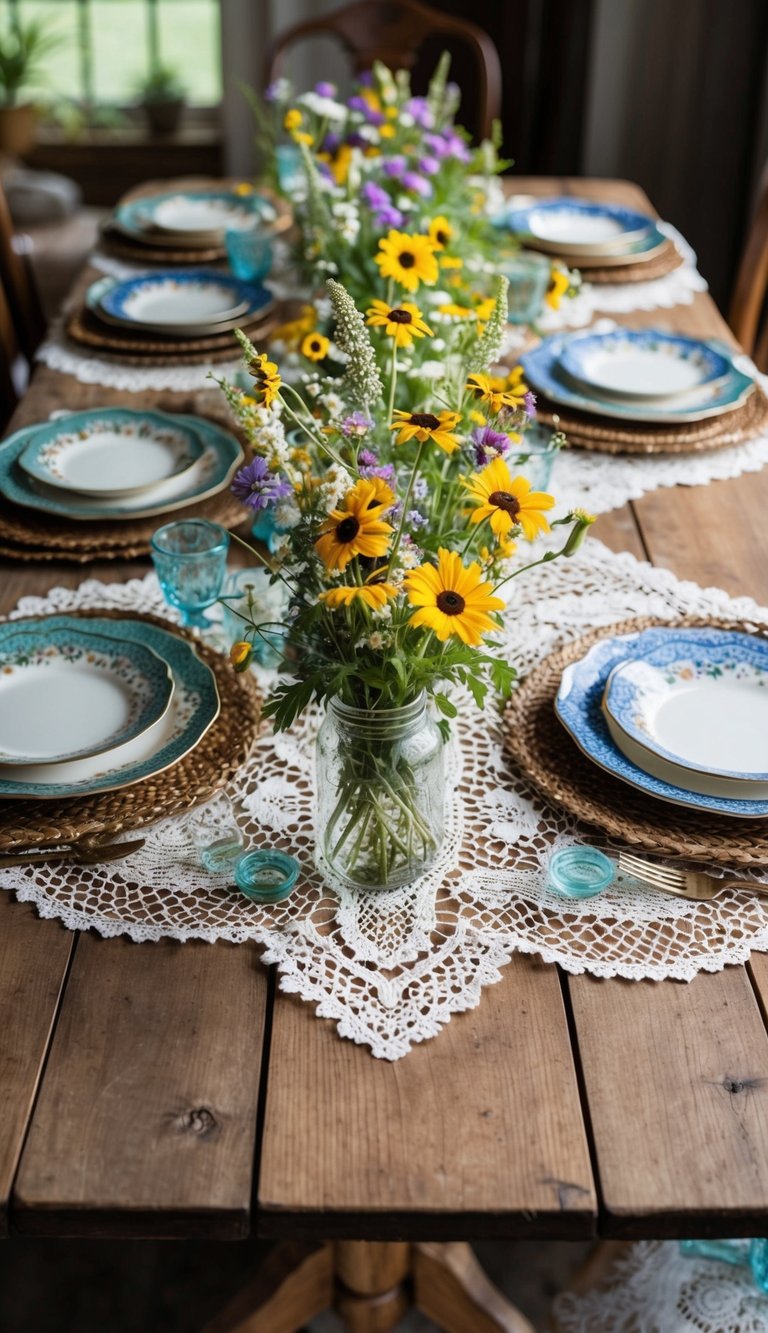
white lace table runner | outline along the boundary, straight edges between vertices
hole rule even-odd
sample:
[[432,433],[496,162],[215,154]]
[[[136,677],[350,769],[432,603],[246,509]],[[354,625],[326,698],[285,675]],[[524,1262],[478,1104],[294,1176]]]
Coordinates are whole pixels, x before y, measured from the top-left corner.
[[768,1299],[754,1284],[749,1271],[720,1262],[682,1255],[676,1241],[635,1243],[616,1263],[611,1272],[610,1286],[580,1295],[565,1293],[555,1299],[553,1310],[561,1333],[679,1333],[768,1333]]
[[[597,838],[561,811],[546,807],[510,768],[495,711],[480,712],[468,697],[462,697],[451,791],[462,781],[442,856],[434,869],[409,888],[369,896],[327,885],[314,866],[312,748],[318,716],[307,714],[290,732],[274,737],[268,723],[248,763],[228,791],[249,844],[279,846],[299,857],[303,873],[287,901],[267,908],[253,904],[201,868],[191,841],[190,824],[201,812],[161,822],[146,832],[146,847],[123,864],[81,868],[53,864],[0,871],[0,885],[72,929],[94,928],[106,936],[126,934],[135,940],[255,940],[264,946],[264,960],[278,966],[281,987],[316,1005],[318,1014],[334,1019],[341,1035],[368,1045],[376,1056],[393,1060],[405,1055],[413,1043],[436,1035],[452,1014],[477,1006],[484,985],[495,982],[515,951],[537,954],[573,973],[688,981],[701,970],[716,971],[768,947],[768,912],[756,900],[727,891],[704,905],[653,893],[627,880],[596,900],[564,904],[546,886],[546,862],[553,847]],[[507,650],[522,672],[563,641],[641,613],[672,617],[700,611],[768,623],[768,611],[714,589],[705,590],[589,541],[575,559],[541,566],[519,583],[508,621]],[[74,590],[56,588],[46,598],[26,597],[14,616],[105,605],[163,613],[157,582],[150,574],[142,581],[105,585],[89,580]],[[203,810],[212,831],[228,816],[227,801],[219,797]]]

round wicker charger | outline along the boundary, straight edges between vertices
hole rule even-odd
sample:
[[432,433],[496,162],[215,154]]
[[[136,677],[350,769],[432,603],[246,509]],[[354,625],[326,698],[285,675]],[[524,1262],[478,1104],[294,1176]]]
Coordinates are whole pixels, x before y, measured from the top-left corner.
[[[68,316],[65,325],[67,335],[80,344],[95,349],[101,354],[117,355],[122,363],[164,365],[195,364],[206,361],[237,360],[241,353],[233,330],[207,337],[179,340],[145,339],[99,322],[85,307],[79,307]],[[274,324],[274,317],[271,313],[268,317],[249,322],[243,320],[242,329],[253,339],[262,339],[268,335]]]
[[[15,505],[0,498],[0,541],[18,547],[24,558],[73,560],[82,563],[90,560],[115,557],[126,558],[148,554],[151,535],[165,520],[164,514],[130,520],[66,520]],[[169,512],[168,518],[204,518],[228,528],[235,528],[243,523],[246,512],[227,487],[198,504]]]
[[223,246],[213,246],[206,248],[193,249],[186,247],[176,249],[151,245],[128,236],[108,221],[101,224],[100,233],[101,244],[110,254],[140,264],[183,265],[187,264],[193,266],[203,264],[215,263],[225,258],[226,252]]
[[[658,254],[646,262],[637,262],[605,267],[582,268],[585,282],[603,285],[650,281],[664,277],[681,267],[685,261],[672,240],[668,240]],[[579,268],[578,257],[567,263],[569,267]]]
[[227,659],[171,623],[151,615],[134,615],[112,609],[93,609],[67,613],[81,617],[108,617],[115,620],[134,619],[156,624],[194,642],[198,655],[214,672],[221,703],[220,714],[192,752],[165,771],[124,789],[83,797],[58,800],[0,800],[0,851],[7,852],[67,844],[83,837],[104,840],[180,813],[209,799],[229,780],[245,760],[257,733],[260,713],[260,698],[251,673],[235,674]]
[[537,419],[551,426],[555,418],[572,446],[610,454],[681,454],[709,452],[743,443],[764,433],[768,428],[768,399],[761,390],[754,390],[742,405],[722,415],[679,425],[662,424],[654,426],[643,423],[628,423],[557,405],[543,395],[537,395]]
[[[729,866],[768,866],[768,819],[730,818],[671,804],[650,797],[608,773],[582,753],[555,714],[554,704],[564,667],[581,658],[592,645],[610,636],[673,623],[650,615],[595,630],[548,655],[520,684],[505,708],[503,721],[506,744],[518,768],[548,801],[633,849],[655,855]],[[714,626],[766,636],[765,628],[739,622],[692,616],[673,622],[676,626]]]

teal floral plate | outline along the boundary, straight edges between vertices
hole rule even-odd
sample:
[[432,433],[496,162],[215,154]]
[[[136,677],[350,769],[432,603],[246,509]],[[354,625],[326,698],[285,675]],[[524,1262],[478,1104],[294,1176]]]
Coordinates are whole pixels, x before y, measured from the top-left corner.
[[19,634],[29,630],[46,637],[56,631],[85,631],[109,640],[122,653],[127,645],[138,644],[152,650],[171,670],[174,688],[171,703],[165,714],[147,730],[121,747],[117,757],[108,752],[57,765],[39,763],[0,770],[0,799],[62,799],[124,788],[168,769],[195,748],[220,713],[220,702],[215,678],[209,667],[199,659],[192,644],[170,631],[142,620],[89,617],[86,623],[79,617],[56,615],[40,620],[7,622]]
[[0,765],[57,764],[99,754],[127,745],[161,719],[170,706],[174,682],[168,666],[150,647],[138,642],[117,643],[80,626],[19,629],[17,622],[0,623]]
[[31,478],[20,465],[19,460],[38,428],[30,428],[19,430],[0,445],[0,494],[13,504],[76,521],[143,518],[168,513],[197,503],[224,490],[229,484],[243,458],[242,448],[234,437],[214,424],[193,416],[168,414],[170,421],[179,426],[191,428],[204,444],[200,457],[183,472],[133,495],[115,497],[111,500],[62,491]]

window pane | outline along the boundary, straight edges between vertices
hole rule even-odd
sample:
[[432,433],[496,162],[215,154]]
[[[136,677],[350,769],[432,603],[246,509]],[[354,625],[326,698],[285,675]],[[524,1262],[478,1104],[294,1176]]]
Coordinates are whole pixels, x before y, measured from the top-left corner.
[[[46,33],[56,34],[60,39],[58,45],[44,57],[34,84],[35,91],[39,90],[44,94],[56,93],[79,99],[81,95],[80,62],[78,36],[77,7],[75,0],[21,0],[17,7],[22,22],[34,20],[42,24]],[[4,32],[12,12],[9,0],[4,0],[1,13]]]
[[218,4],[211,0],[158,0],[161,62],[176,69],[186,89],[189,100],[192,104],[210,105],[221,101],[220,25]]
[[89,0],[94,97],[98,103],[126,104],[137,96],[137,84],[146,74],[148,65],[147,0]]

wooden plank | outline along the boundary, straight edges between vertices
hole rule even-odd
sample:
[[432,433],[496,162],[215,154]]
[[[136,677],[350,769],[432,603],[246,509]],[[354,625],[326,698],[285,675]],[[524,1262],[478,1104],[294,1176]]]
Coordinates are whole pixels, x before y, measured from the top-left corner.
[[0,1066],[0,1237],[8,1234],[8,1209],[12,1185],[40,1078],[70,956],[76,937],[54,921],[40,921],[31,905],[16,903],[8,892],[0,891]]
[[372,1059],[368,1050],[339,1039],[333,1024],[319,1019],[309,1007],[279,993],[275,1001],[259,1187],[259,1230],[267,1235],[416,1239],[472,1238],[491,1235],[574,1237],[591,1235],[596,1200],[557,972],[528,957],[515,955],[498,984],[485,989],[478,1009],[454,1017],[437,1039],[415,1047],[405,1059],[394,1063]]
[[605,981],[584,976],[570,978],[569,985],[593,1136],[602,1205],[600,1234],[613,1237],[652,1237],[762,1235],[768,1222],[768,1039],[745,969],[736,966],[714,975],[702,973],[689,984]]
[[163,941],[145,944],[86,935],[80,938],[45,1076],[19,1170],[13,1204],[13,1224],[17,1230],[34,1235],[242,1237],[248,1232],[268,976],[258,965],[255,946]]

